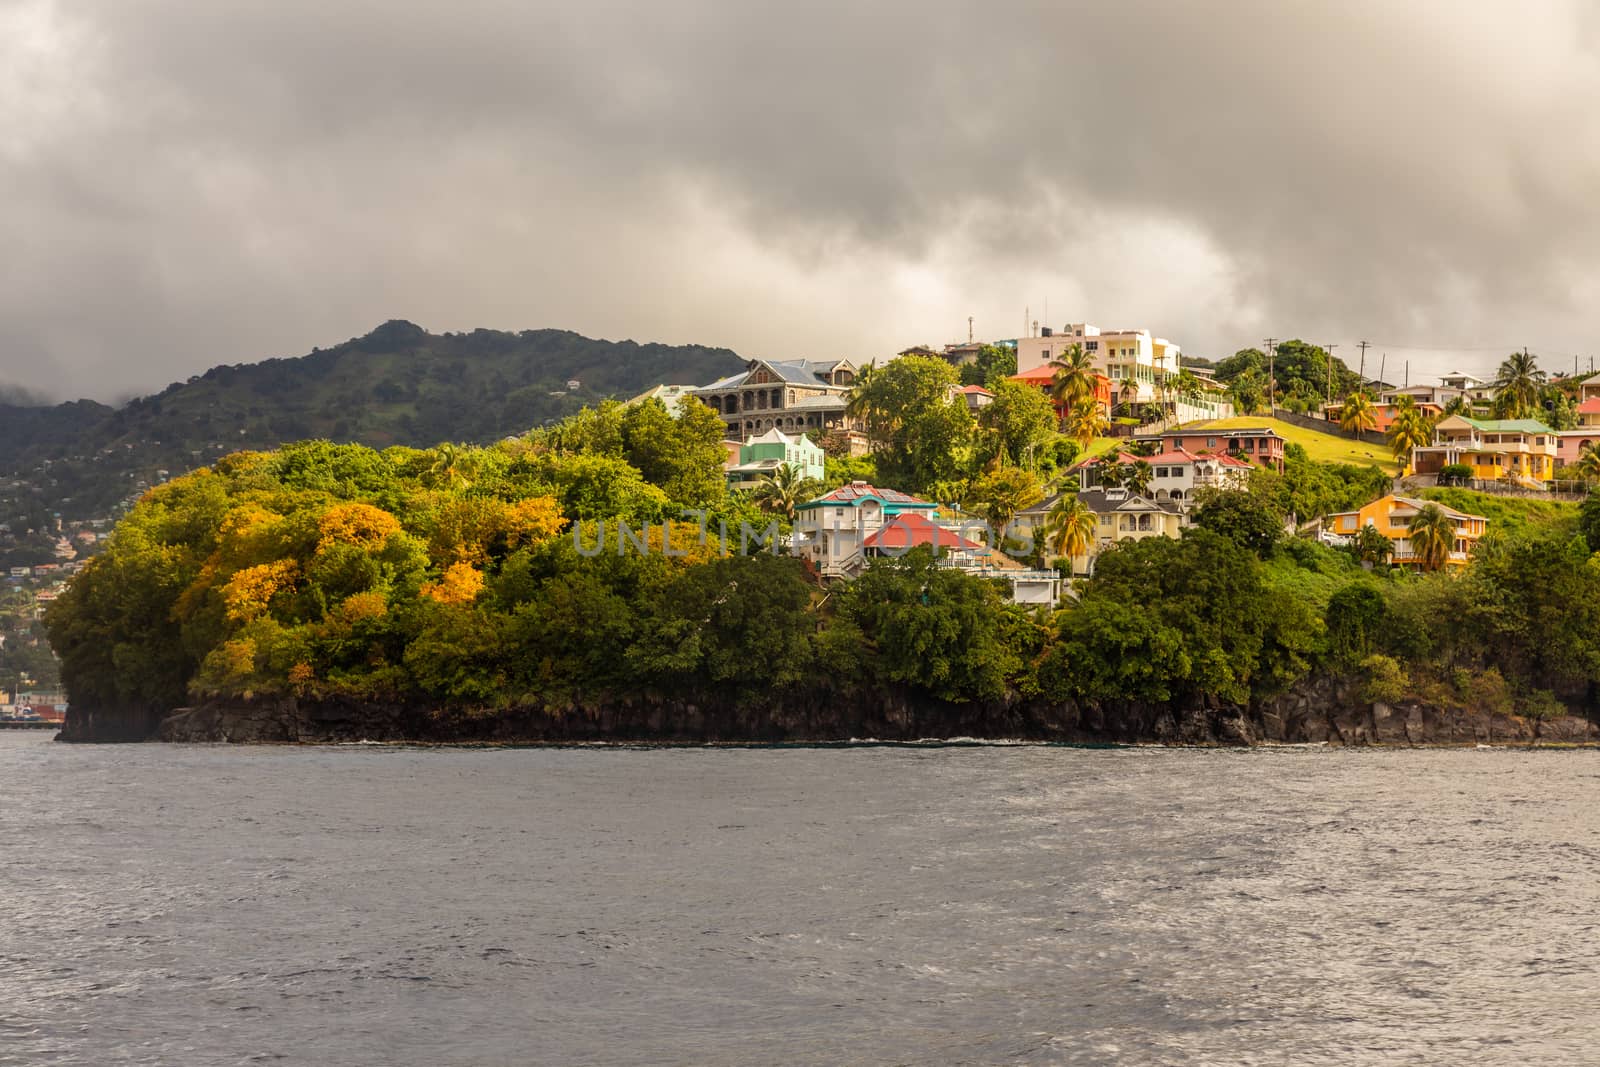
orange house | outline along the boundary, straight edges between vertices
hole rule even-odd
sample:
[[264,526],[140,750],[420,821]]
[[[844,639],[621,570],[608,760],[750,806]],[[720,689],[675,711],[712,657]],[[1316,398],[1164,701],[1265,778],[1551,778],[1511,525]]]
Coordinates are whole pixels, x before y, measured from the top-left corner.
[[[1011,376],[1009,380],[1041,389],[1047,396],[1051,395],[1055,379],[1056,369],[1048,365],[1045,365]],[[1093,374],[1094,386],[1093,395],[1097,404],[1108,416],[1112,405],[1112,384],[1109,378],[1099,374]],[[1064,418],[1066,414],[1064,405],[1055,402],[1052,397],[1052,402],[1056,408],[1058,418]]]
[[[1356,511],[1339,513],[1328,516],[1326,529],[1340,537],[1353,537],[1369,523],[1394,543],[1393,563],[1401,565],[1419,566],[1408,539],[1410,522],[1427,501],[1390,494],[1369,503]],[[1468,563],[1473,545],[1483,536],[1488,521],[1485,517],[1461,512],[1433,501],[1450,520],[1455,530],[1455,538],[1446,561],[1449,567],[1462,567]]]

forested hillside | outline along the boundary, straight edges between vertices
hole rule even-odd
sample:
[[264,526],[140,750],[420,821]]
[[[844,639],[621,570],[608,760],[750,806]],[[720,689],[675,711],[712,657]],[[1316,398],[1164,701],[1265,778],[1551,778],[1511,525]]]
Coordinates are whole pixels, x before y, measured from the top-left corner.
[[57,511],[64,519],[99,517],[166,470],[173,476],[234,450],[272,448],[297,439],[320,438],[383,447],[394,444],[428,446],[442,441],[487,442],[558,419],[601,397],[632,395],[661,382],[705,383],[739,368],[741,359],[728,349],[594,340],[563,330],[431,334],[412,323],[396,320],[340,345],[302,357],[222,366],[116,409],[86,400],[44,408],[0,405],[0,470],[13,484],[0,488],[0,520],[19,532],[41,528]]

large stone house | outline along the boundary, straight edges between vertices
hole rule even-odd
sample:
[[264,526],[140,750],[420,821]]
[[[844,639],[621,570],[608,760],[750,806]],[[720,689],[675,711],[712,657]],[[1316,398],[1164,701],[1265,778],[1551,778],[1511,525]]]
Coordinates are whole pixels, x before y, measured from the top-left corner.
[[775,428],[794,435],[814,430],[824,433],[834,429],[860,429],[845,413],[848,392],[855,380],[857,368],[847,360],[821,361],[797,360],[751,360],[745,371],[696,389],[692,392],[724,420],[728,437],[740,441]]

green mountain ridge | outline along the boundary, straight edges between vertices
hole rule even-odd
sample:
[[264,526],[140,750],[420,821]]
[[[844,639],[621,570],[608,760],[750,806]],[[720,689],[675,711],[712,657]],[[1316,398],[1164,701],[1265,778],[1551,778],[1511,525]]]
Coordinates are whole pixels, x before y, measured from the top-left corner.
[[358,338],[299,357],[220,366],[116,408],[85,399],[46,407],[0,404],[0,523],[10,524],[14,537],[47,527],[57,514],[64,520],[102,517],[165,471],[174,475],[240,449],[267,449],[308,437],[382,447],[396,444],[425,447],[444,441],[479,443],[492,441],[565,416],[601,397],[634,395],[661,382],[704,383],[736,371],[745,361],[727,348],[598,340],[558,329],[433,334],[405,320],[392,320]]

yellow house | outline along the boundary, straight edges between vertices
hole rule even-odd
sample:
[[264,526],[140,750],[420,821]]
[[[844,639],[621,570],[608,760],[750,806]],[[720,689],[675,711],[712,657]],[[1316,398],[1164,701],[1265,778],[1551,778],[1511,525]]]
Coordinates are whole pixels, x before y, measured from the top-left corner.
[[1187,521],[1181,505],[1171,501],[1157,501],[1122,488],[1092,488],[1079,491],[1078,498],[1096,517],[1096,543],[1087,554],[1073,557],[1073,574],[1093,574],[1094,558],[1106,548],[1123,541],[1157,537],[1178,538]]
[[1466,566],[1473,546],[1484,534],[1488,520],[1484,517],[1460,512],[1443,504],[1390,494],[1371,502],[1355,511],[1334,514],[1328,517],[1327,528],[1340,537],[1353,537],[1370,524],[1394,543],[1393,563],[1401,565],[1420,566],[1408,540],[1409,526],[1418,511],[1426,504],[1433,503],[1451,520],[1456,532],[1455,540],[1446,561],[1448,567]]
[[1508,481],[1531,488],[1543,488],[1553,479],[1558,455],[1557,433],[1537,420],[1485,420],[1456,415],[1441,420],[1435,426],[1433,444],[1412,449],[1411,468],[1416,474],[1437,474],[1445,465],[1462,464],[1471,467],[1473,478],[1482,481]]

